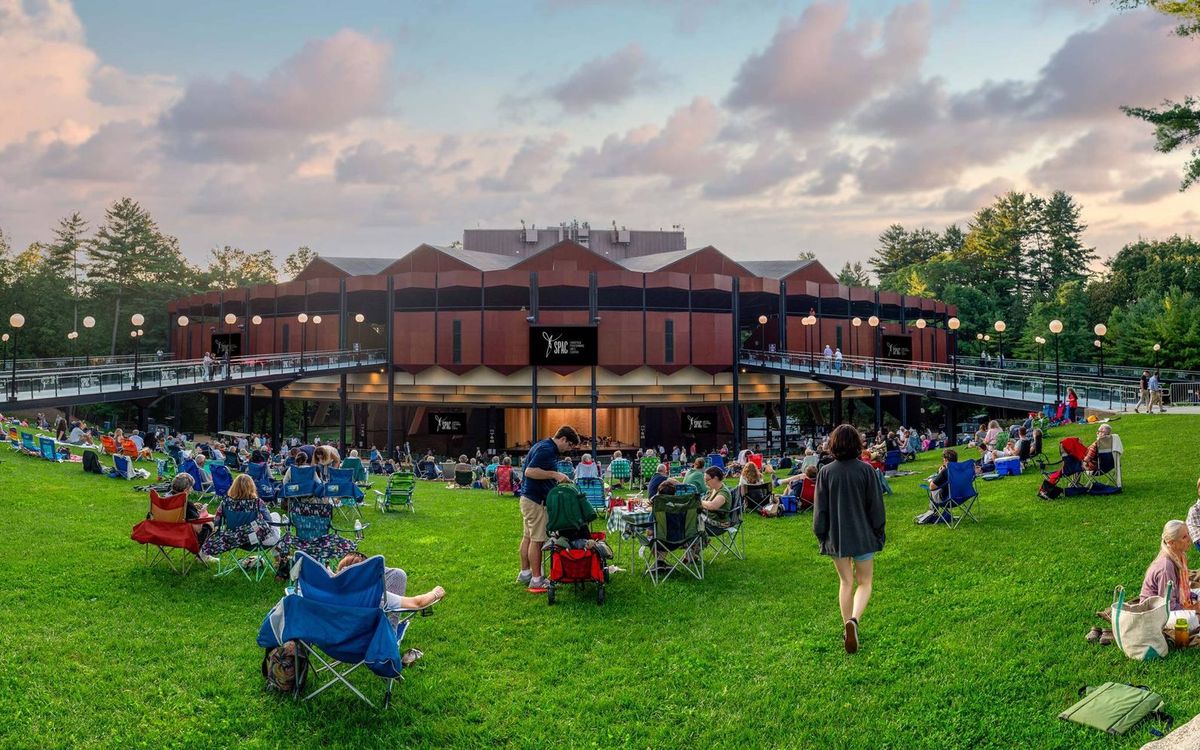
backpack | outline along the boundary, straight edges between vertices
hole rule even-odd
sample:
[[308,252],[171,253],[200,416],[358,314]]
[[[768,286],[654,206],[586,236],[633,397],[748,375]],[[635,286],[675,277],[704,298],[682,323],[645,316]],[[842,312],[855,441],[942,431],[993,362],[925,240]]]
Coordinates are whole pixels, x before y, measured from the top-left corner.
[[261,667],[267,690],[283,693],[298,692],[306,682],[308,663],[307,657],[302,651],[299,658],[299,677],[297,681],[297,649],[295,641],[289,641],[278,647],[266,650]]
[[99,461],[98,457],[94,451],[84,451],[82,455],[83,471],[87,473],[104,474],[105,472]]

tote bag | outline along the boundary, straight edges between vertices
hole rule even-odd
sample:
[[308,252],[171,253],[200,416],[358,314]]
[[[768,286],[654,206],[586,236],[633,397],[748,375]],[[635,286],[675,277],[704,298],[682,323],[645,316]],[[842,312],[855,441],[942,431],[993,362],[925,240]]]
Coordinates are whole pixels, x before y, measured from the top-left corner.
[[1115,588],[1112,615],[1114,635],[1117,644],[1130,659],[1145,661],[1167,656],[1168,646],[1163,632],[1168,620],[1171,585],[1168,581],[1165,597],[1159,596],[1147,597],[1135,604],[1126,603],[1123,585]]

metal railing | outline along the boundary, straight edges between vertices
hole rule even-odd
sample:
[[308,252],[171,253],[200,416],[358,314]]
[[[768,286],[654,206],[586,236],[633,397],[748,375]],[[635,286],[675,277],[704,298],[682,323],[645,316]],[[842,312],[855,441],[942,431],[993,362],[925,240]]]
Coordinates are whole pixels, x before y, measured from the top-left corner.
[[0,398],[10,403],[26,400],[41,400],[67,396],[83,396],[177,388],[183,386],[233,386],[240,382],[274,376],[318,374],[324,371],[385,364],[385,349],[367,350],[323,351],[267,355],[256,355],[212,360],[206,364],[202,359],[142,362],[114,365],[17,371],[15,385],[9,373],[0,373]]
[[[1058,368],[1061,375],[1077,375],[1092,376],[1100,380],[1114,379],[1135,381],[1139,380],[1143,371],[1149,370],[1153,372],[1154,368],[1149,365],[1139,367],[1105,364],[1101,377],[1099,365],[1094,363],[1060,362]],[[1002,369],[997,359],[983,360],[980,356],[959,354],[959,366],[969,366],[981,369],[995,370],[999,369],[1046,374],[1052,375],[1055,371],[1054,359],[1030,360],[1017,360],[1005,359]],[[1165,368],[1158,368],[1159,379],[1163,381],[1177,381],[1200,382],[1200,371]]]
[[[955,392],[1040,405],[1054,403],[1056,394],[1056,380],[1053,372],[1032,374],[1016,371],[949,365],[860,357],[844,357],[840,363],[816,353],[744,351],[740,365],[778,369],[801,376],[827,376],[859,381],[872,387],[903,386],[935,391]],[[1080,408],[1124,410],[1136,402],[1138,397],[1137,385],[1123,382],[1083,378],[1063,373],[1061,379],[1061,396],[1065,399],[1067,386],[1075,389]]]
[[[175,360],[175,356],[167,352],[159,354],[153,350],[139,355],[105,355],[93,356],[81,354],[39,358],[21,358],[17,360],[17,372],[25,370],[38,370],[83,367],[94,367],[123,365],[127,364],[131,366],[136,359],[148,364]],[[11,369],[13,360],[7,359],[3,369]]]

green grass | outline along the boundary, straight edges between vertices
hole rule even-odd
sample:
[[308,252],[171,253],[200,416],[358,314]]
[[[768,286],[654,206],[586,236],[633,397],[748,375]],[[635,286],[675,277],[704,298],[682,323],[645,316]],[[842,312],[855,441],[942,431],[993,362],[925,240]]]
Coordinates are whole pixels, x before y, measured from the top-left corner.
[[[1082,639],[1118,583],[1137,590],[1166,519],[1183,518],[1195,495],[1193,462],[1165,460],[1200,445],[1200,416],[1125,417],[1116,426],[1126,446],[1125,494],[1044,502],[1036,498],[1037,474],[980,484],[979,522],[953,530],[912,525],[927,501],[917,484],[938,462],[932,453],[913,466],[919,475],[893,480],[886,549],[877,559],[876,589],[862,627],[863,649],[851,659],[842,652],[834,567],[817,553],[809,516],[747,520],[748,561],[720,560],[702,581],[672,579],[657,589],[630,573],[616,575],[604,607],[568,591],[554,607],[514,585],[519,514],[514,500],[421,482],[415,515],[365,513],[372,524],[362,548],[408,570],[413,592],[441,583],[449,594],[434,616],[416,621],[405,643],[427,654],[397,687],[393,709],[376,712],[341,690],[301,705],[263,690],[255,637],[262,618],[282,593],[279,583],[213,577],[200,569],[185,578],[142,567],[142,549],[128,537],[147,500],[120,481],[83,474],[79,464],[55,465],[5,452],[0,477],[0,747],[238,748],[517,747],[1085,748],[1136,747],[1149,738],[1144,730],[1119,741],[1056,719],[1082,685],[1112,680],[1147,684],[1167,695],[1169,709],[1182,723],[1200,711],[1194,678],[1200,654],[1185,652],[1145,665]],[[1094,435],[1094,429],[1055,430],[1046,448],[1066,434]],[[380,697],[383,683],[364,674],[357,681]]]

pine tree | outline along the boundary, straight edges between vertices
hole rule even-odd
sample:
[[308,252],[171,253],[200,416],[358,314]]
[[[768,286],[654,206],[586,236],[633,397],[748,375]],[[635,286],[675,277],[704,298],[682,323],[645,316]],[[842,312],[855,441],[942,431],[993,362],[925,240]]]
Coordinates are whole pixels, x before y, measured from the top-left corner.
[[80,292],[81,267],[80,262],[80,253],[86,249],[86,242],[87,223],[77,211],[62,219],[54,231],[55,241],[48,247],[47,264],[54,272],[69,280],[72,300],[72,330],[77,330],[78,322],[78,303]]
[[837,277],[838,283],[846,286],[857,287],[870,287],[870,279],[869,275],[861,262],[855,262],[853,265],[847,260]]

